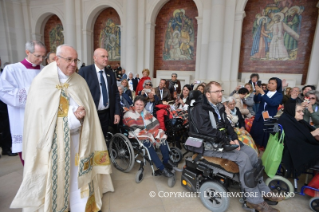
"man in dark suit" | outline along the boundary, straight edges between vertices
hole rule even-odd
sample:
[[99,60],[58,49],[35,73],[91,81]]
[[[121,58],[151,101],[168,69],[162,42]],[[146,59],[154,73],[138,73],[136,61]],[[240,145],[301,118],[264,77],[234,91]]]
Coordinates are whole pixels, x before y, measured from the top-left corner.
[[108,60],[108,53],[104,48],[99,48],[94,51],[93,60],[94,58],[94,64],[84,67],[79,70],[79,74],[85,79],[88,85],[92,95],[95,104],[97,109],[103,133],[105,137],[107,136],[108,126],[113,124],[118,124],[120,120],[120,98],[114,73],[110,70],[106,68]]
[[181,85],[179,80],[177,80],[177,75],[176,73],[172,73],[171,75],[171,79],[169,80],[167,80],[166,85],[166,89],[167,87],[170,91],[172,97],[175,98],[177,94],[181,94]]
[[155,88],[155,94],[161,99],[159,100],[166,101],[170,101],[171,99],[171,95],[169,90],[165,87],[166,83],[166,80],[165,79],[161,79],[158,87]]

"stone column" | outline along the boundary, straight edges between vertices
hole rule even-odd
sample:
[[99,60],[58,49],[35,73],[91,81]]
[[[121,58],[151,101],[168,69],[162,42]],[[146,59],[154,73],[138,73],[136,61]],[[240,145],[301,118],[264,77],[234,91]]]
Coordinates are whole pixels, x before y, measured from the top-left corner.
[[[201,24],[202,30],[201,34],[201,39],[198,39],[197,48],[201,45],[200,52],[201,50],[199,61],[199,71],[196,70],[195,74],[195,78],[203,80],[206,79],[208,63],[208,56],[209,50],[208,52],[209,46],[209,33],[211,18],[210,20],[211,12],[211,1],[209,0],[203,0],[203,11],[202,26]],[[198,29],[201,29],[199,28],[200,26],[198,21],[198,23]],[[197,36],[199,37],[199,33]],[[198,53],[198,48],[197,51]]]
[[82,30],[82,34],[84,43],[82,51],[82,56],[81,60],[86,62],[86,65],[92,64],[93,62],[93,47],[93,31],[91,30]]
[[13,59],[14,60],[10,62],[17,62],[22,60],[26,57],[25,50],[25,44],[27,40],[26,41],[25,34],[24,21],[23,14],[22,5],[20,1],[14,1],[13,3],[12,1],[13,14],[10,14],[13,16],[14,22],[14,29],[15,39],[11,39],[12,51]]
[[126,35],[126,53],[125,51],[126,57],[126,69],[127,73],[131,72],[136,74],[137,70],[137,30],[138,4],[137,0],[126,0],[126,31],[125,29]]
[[74,46],[76,49],[78,54],[78,58],[81,60],[79,64],[78,63],[78,68],[84,63],[87,65],[89,65],[85,59],[84,60],[83,49],[83,45],[82,38],[83,40],[82,29],[82,15],[83,15],[80,11],[82,11],[82,1],[80,0],[75,0],[75,11],[79,11],[79,12],[75,12],[75,19],[76,37],[76,45]]
[[[306,84],[312,85],[316,85],[316,88],[319,92],[319,61],[318,57],[319,53],[319,16],[318,17],[315,34],[310,58],[310,63],[309,65],[307,77]],[[319,8],[319,3],[318,1],[317,7]],[[319,14],[319,10],[318,13]]]
[[[155,42],[155,27],[156,25],[152,23],[146,23],[145,31],[146,29],[145,38],[145,68],[147,68],[150,70],[150,74],[151,78],[153,78],[154,68],[154,60]],[[137,70],[140,75],[141,78],[141,70]]]
[[206,78],[210,80],[220,81],[221,77],[222,60],[223,50],[224,31],[225,15],[225,11],[226,1],[224,0],[212,0],[211,10],[210,25],[209,50],[208,49],[209,54],[208,55],[208,64],[206,73]]
[[75,13],[75,0],[65,0],[65,26],[63,26],[64,36],[64,43],[70,45],[76,49],[77,48],[76,43],[76,29],[75,24],[76,26]]
[[230,76],[230,80],[233,84],[237,83],[238,74],[239,70],[238,69],[239,65],[240,53],[241,40],[242,34],[242,30],[243,20],[246,15],[244,11],[240,12],[237,12],[235,16],[234,34],[233,41],[232,59],[231,72]]

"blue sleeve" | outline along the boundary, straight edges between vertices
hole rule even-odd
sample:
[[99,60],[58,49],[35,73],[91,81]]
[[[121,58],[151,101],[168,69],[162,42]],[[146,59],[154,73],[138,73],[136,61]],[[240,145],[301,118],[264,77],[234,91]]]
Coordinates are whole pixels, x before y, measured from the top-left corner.
[[[257,103],[261,101],[261,96],[262,98],[261,94],[257,94],[259,95],[255,95],[254,98],[255,103]],[[265,95],[264,94],[264,96],[265,96]]]
[[269,98],[266,94],[262,96],[262,100],[268,104],[266,105],[273,106],[277,106],[278,108],[279,104],[281,104],[283,96],[281,93],[277,93],[271,98]]

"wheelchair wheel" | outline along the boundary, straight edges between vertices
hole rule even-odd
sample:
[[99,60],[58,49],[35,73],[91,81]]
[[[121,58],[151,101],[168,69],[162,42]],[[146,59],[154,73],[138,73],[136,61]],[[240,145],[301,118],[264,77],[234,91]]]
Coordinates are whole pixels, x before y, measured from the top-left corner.
[[228,197],[222,195],[228,191],[224,188],[225,187],[214,181],[209,181],[204,183],[203,183],[200,188],[200,198],[204,206],[210,210],[211,211],[218,212],[222,212],[227,211],[228,207],[229,207],[230,201]]
[[137,174],[136,172],[135,181],[136,183],[140,183],[143,179],[144,175],[143,174],[143,169],[139,169],[141,170],[138,170]]
[[128,172],[133,168],[135,161],[134,154],[134,150],[128,138],[123,135],[119,133],[116,133],[112,138],[109,145],[110,158],[115,168],[123,172]]
[[293,196],[295,196],[290,194],[294,193],[294,187],[291,182],[287,179],[281,176],[276,175],[272,178],[267,178],[265,182],[265,183],[270,189],[272,191],[276,193],[278,193],[282,195],[285,195],[285,199],[287,199]]
[[175,147],[172,147],[171,149],[170,147],[170,151],[169,156],[172,161],[172,162],[177,163],[178,163],[182,160],[183,156],[181,150]]
[[175,175],[172,177],[168,178],[168,185],[170,188],[174,187],[175,183],[176,183],[176,179]]
[[310,199],[309,203],[309,207],[314,211],[319,212],[319,197],[314,197]]

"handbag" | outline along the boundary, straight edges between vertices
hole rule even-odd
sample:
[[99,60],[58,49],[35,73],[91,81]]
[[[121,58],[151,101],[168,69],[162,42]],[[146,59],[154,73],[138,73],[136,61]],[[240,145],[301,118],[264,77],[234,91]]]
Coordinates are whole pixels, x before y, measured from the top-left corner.
[[196,138],[192,137],[188,137],[185,143],[185,147],[187,151],[192,152],[203,154],[204,150],[203,139]]
[[265,169],[266,174],[272,179],[275,175],[282,160],[283,150],[284,148],[283,141],[285,134],[283,129],[280,136],[280,138],[277,137],[279,137],[279,133],[278,131],[275,135],[271,134],[270,135],[264,154],[262,156],[262,162]]

